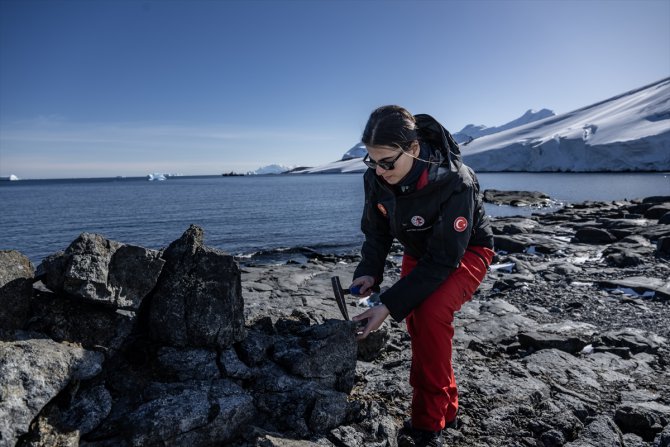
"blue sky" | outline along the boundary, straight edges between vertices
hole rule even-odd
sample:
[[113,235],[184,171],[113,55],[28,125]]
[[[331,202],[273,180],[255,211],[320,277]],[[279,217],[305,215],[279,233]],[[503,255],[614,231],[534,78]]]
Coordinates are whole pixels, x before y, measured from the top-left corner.
[[0,176],[16,175],[22,178],[47,178],[145,175],[150,172],[213,174],[232,171],[245,172],[271,163],[314,166],[337,160],[359,140],[369,113],[380,104],[400,104],[414,113],[431,113],[454,133],[470,123],[497,126],[516,118],[529,109],[547,108],[564,113],[670,76],[670,0],[597,0],[349,1],[175,1],[68,1],[0,0]]

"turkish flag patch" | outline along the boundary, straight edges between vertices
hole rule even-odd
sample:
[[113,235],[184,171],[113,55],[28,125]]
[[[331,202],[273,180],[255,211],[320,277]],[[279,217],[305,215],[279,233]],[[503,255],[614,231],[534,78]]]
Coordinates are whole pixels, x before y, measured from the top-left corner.
[[468,226],[468,222],[467,219],[461,216],[456,218],[453,225],[455,231],[460,232],[462,232],[466,230]]

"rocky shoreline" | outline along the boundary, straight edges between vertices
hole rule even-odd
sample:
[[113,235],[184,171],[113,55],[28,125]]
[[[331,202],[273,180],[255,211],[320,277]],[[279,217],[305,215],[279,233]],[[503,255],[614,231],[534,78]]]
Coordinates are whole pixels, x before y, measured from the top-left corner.
[[[409,338],[403,325],[390,321],[361,344],[354,341],[355,323],[343,321],[332,294],[330,278],[338,275],[347,286],[359,257],[311,254],[308,263],[267,266],[240,265],[225,253],[203,245],[202,229],[193,226],[165,250],[157,251],[110,241],[99,235],[83,234],[64,251],[50,256],[35,270],[26,257],[15,251],[0,252],[0,446],[155,446],[174,445],[250,447],[255,446],[398,446],[397,431],[408,416],[411,393],[408,381],[410,359]],[[670,197],[651,197],[642,200],[569,204],[555,213],[493,219],[497,258],[481,288],[457,316],[454,358],[461,407],[459,428],[445,431],[448,446],[536,446],[541,447],[670,446]],[[495,200],[540,206],[550,200],[545,196],[495,193]],[[392,284],[399,274],[400,246],[388,257],[385,285]],[[360,313],[366,304],[350,298],[349,315]]]

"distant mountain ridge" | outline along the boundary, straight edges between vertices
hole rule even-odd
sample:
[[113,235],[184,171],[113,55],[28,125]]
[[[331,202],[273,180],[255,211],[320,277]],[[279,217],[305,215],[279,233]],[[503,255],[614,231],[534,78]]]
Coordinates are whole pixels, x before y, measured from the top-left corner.
[[547,118],[494,134],[483,136],[461,147],[465,162],[477,171],[554,172],[612,172],[635,171],[670,171],[670,77],[568,113]]
[[[463,130],[453,135],[459,144],[463,144],[481,136],[491,134],[516,127],[555,115],[553,111],[546,109],[542,109],[538,111],[529,110],[520,117],[501,126],[493,127],[487,127],[482,125],[476,126],[472,124],[465,126]],[[367,153],[367,149],[363,143],[359,142],[346,152],[340,160],[316,167],[303,169],[291,173],[301,174],[302,173],[342,173],[363,172],[368,168],[362,163],[362,159]]]
[[469,142],[477,138],[507,130],[517,127],[555,115],[553,111],[543,108],[542,110],[536,111],[529,109],[520,117],[501,126],[493,127],[487,127],[483,125],[478,125],[470,124],[464,127],[461,131],[452,134],[455,140],[460,144]]
[[[481,126],[468,125],[459,133],[473,139],[460,145],[465,162],[478,172],[583,172],[670,171],[670,77],[558,116],[546,108],[537,112],[529,111],[519,118],[501,126],[488,128]],[[316,167],[302,170],[298,173],[340,173],[363,172],[368,168],[361,162],[366,153],[365,146],[359,143],[344,154],[341,160]]]

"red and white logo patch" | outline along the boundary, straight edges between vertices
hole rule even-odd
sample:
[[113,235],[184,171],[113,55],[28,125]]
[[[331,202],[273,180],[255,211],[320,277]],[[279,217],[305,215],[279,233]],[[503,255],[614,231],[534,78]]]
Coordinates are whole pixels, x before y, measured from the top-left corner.
[[468,222],[467,219],[461,216],[456,218],[453,225],[454,226],[454,230],[458,232],[462,232],[466,230],[468,226]]
[[385,207],[380,203],[378,203],[377,206],[378,209],[383,216],[386,217],[388,216],[388,213]]
[[420,227],[424,225],[425,221],[426,220],[422,217],[417,215],[418,216],[413,216],[411,219],[411,223],[416,227]]

